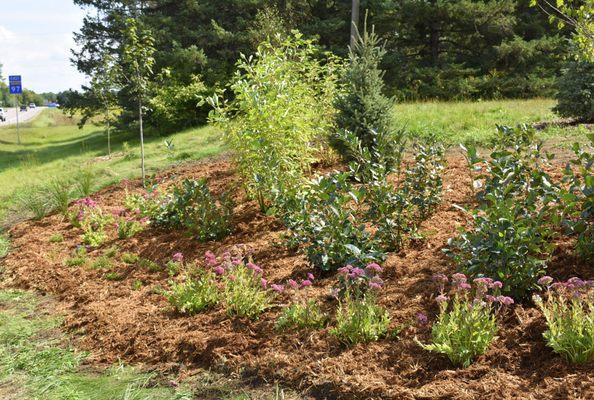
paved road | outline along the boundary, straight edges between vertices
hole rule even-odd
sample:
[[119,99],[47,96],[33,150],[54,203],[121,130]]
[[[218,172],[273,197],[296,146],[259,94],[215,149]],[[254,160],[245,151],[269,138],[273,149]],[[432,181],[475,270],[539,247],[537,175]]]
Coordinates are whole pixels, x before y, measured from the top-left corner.
[[[19,122],[21,123],[26,122],[32,119],[41,113],[46,107],[38,107],[34,109],[30,109],[26,112],[22,111],[19,111]],[[8,125],[12,125],[16,124],[16,109],[13,107],[8,108],[3,106],[6,117],[6,122],[0,122],[0,128]]]

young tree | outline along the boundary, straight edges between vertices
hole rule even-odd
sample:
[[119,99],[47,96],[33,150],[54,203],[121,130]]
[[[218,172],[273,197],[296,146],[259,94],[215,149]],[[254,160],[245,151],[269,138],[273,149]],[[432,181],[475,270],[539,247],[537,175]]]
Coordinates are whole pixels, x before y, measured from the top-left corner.
[[137,100],[141,150],[141,165],[143,183],[145,179],[144,131],[143,130],[143,105],[145,102],[149,91],[150,79],[153,74],[153,67],[155,62],[154,55],[155,51],[154,40],[149,30],[144,28],[137,18],[128,18],[126,21],[126,27],[123,33],[122,52],[122,62],[123,66],[121,75],[124,79],[125,85],[127,89]]
[[111,157],[111,134],[110,130],[112,121],[114,117],[114,111],[117,105],[118,76],[120,75],[120,68],[109,53],[105,51],[101,53],[100,60],[93,72],[90,84],[90,89],[93,95],[99,102],[103,110],[103,122],[106,128],[108,151],[108,156]]

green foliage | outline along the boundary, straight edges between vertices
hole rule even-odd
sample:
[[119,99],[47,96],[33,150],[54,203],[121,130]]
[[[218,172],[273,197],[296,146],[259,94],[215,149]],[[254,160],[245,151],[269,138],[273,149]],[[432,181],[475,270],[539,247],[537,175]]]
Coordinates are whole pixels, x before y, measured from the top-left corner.
[[209,190],[206,179],[197,180],[185,179],[180,187],[175,187],[170,200],[164,204],[154,218],[155,224],[179,228],[185,228],[196,238],[200,241],[218,240],[227,236],[232,231],[231,222],[234,204],[230,194],[226,192],[216,198]]
[[116,223],[118,234],[118,239],[128,239],[140,232],[144,229],[143,225],[138,221],[132,218],[122,217],[116,218]]
[[209,119],[224,132],[225,140],[233,151],[240,174],[245,178],[248,194],[257,199],[262,210],[266,210],[273,197],[273,190],[288,190],[300,184],[304,173],[315,159],[316,149],[314,143],[327,135],[334,111],[331,103],[336,90],[335,72],[338,67],[335,59],[321,54],[311,41],[302,39],[299,33],[286,38],[278,38],[279,46],[264,41],[253,56],[243,56],[237,65],[238,70],[230,86],[233,100],[223,100],[219,93],[208,99],[215,108]]
[[[491,154],[490,160],[479,159],[474,148],[468,148],[468,158],[472,171],[486,169],[474,178],[473,186],[485,188],[477,193],[481,204],[472,213],[473,224],[458,237],[450,241],[450,248],[446,250],[451,254],[461,270],[473,277],[485,276],[502,281],[504,285],[504,292],[516,297],[525,297],[529,291],[537,287],[536,282],[546,271],[546,262],[553,249],[551,239],[555,234],[553,227],[559,224],[559,217],[553,206],[558,197],[558,189],[553,185],[550,177],[542,168],[540,145],[533,145],[533,131],[523,127],[513,128],[499,127],[500,134],[499,145]],[[513,148],[506,147],[513,142]]]
[[95,207],[93,208],[89,208],[87,213],[85,215],[79,222],[83,233],[82,238],[84,243],[92,247],[99,247],[109,238],[105,229],[108,225],[113,222],[113,217],[105,212],[99,207]]
[[2,258],[6,256],[9,252],[10,248],[10,242],[9,238],[5,235],[0,233],[0,258]]
[[68,211],[68,207],[71,199],[71,185],[69,181],[58,179],[54,179],[48,184],[47,189],[47,193],[50,206],[53,209],[55,209],[64,215],[67,215]]
[[60,243],[64,241],[64,238],[62,234],[60,233],[55,233],[57,234],[52,234],[49,239],[49,242],[52,243]]
[[138,265],[142,268],[146,269],[150,272],[159,272],[163,270],[163,269],[160,265],[153,261],[145,258],[139,258],[138,261]]
[[585,121],[594,122],[594,61],[590,62],[583,61],[581,62],[570,62],[558,82],[558,91],[556,97],[558,104],[553,110],[563,117],[573,117]]
[[215,276],[212,272],[197,270],[197,276],[190,277],[186,278],[182,283],[171,282],[171,291],[167,292],[165,296],[176,311],[182,314],[193,315],[201,312],[216,305],[220,300],[219,290],[216,283]]
[[74,180],[74,184],[75,188],[80,195],[84,197],[90,196],[93,191],[95,176],[94,172],[91,169],[87,168],[85,169],[81,169],[78,174],[75,175]]
[[322,310],[316,300],[312,299],[308,299],[302,303],[294,303],[284,308],[281,315],[276,323],[276,327],[281,330],[294,328],[297,329],[321,329],[327,324],[328,316]]
[[427,345],[419,343],[424,349],[435,352],[445,354],[454,365],[468,367],[477,355],[483,355],[496,336],[497,330],[496,317],[493,307],[490,303],[482,301],[477,302],[457,293],[451,301],[444,301],[440,303],[440,310],[438,318],[432,328],[432,343]]
[[18,204],[20,209],[28,213],[33,214],[34,219],[38,220],[44,217],[47,213],[49,209],[46,196],[41,188],[36,187],[32,187],[21,191],[16,195],[16,200]]
[[273,295],[264,286],[261,275],[254,270],[249,268],[243,263],[241,263],[224,276],[224,298],[228,314],[251,319],[257,319],[260,314],[271,307]]
[[94,269],[104,270],[108,270],[112,269],[113,266],[110,259],[106,256],[104,255],[99,257],[92,263],[91,267]]
[[[589,261],[594,261],[594,174],[593,170],[594,162],[594,153],[588,151],[576,143],[573,148],[576,158],[570,161],[565,169],[564,181],[569,185],[567,189],[562,189],[560,194],[561,204],[561,209],[564,215],[564,224],[572,234],[577,235],[577,248],[578,252],[583,259]],[[594,146],[594,135],[591,134],[591,141]]]
[[303,189],[301,200],[296,213],[292,214],[289,227],[299,242],[305,243],[305,250],[310,263],[323,270],[334,270],[347,264],[363,266],[372,261],[379,261],[385,256],[372,236],[365,228],[364,222],[357,221],[357,207],[364,194],[352,187],[349,181],[351,175],[347,173],[336,173],[326,176],[321,176],[314,179]]
[[357,343],[375,341],[387,335],[389,331],[389,327],[391,320],[386,310],[380,306],[376,304],[376,298],[370,292],[361,298],[352,298],[348,296],[340,302],[336,315],[336,326],[330,330],[330,333],[335,336],[342,342],[348,345],[352,345]]
[[83,246],[79,246],[75,251],[73,255],[69,258],[65,260],[65,265],[70,267],[79,266],[86,264],[88,258],[87,257],[87,251],[85,247]]
[[137,263],[139,260],[139,256],[136,254],[128,252],[125,252],[121,254],[121,260],[126,264],[131,265]]
[[594,359],[594,295],[592,287],[578,279],[573,279],[556,288],[548,290],[544,300],[539,296],[533,297],[536,304],[540,309],[545,317],[548,329],[543,335],[549,347],[572,363],[585,363]]
[[369,152],[371,161],[375,163],[383,162],[384,166],[389,169],[394,161],[389,157],[397,151],[401,137],[393,131],[392,111],[394,106],[394,101],[383,94],[384,86],[383,76],[384,72],[380,70],[379,65],[386,53],[374,31],[368,32],[366,25],[363,34],[357,37],[354,47],[350,49],[349,63],[342,81],[346,91],[338,96],[335,105],[338,111],[336,118],[336,124],[340,133],[332,137],[331,144],[344,159],[352,161],[352,155],[350,150],[353,140],[345,136],[345,132],[354,135],[361,150]]
[[445,151],[444,146],[433,138],[429,138],[426,142],[416,142],[413,147],[414,157],[414,164],[406,170],[403,188],[414,212],[414,220],[418,223],[424,220],[434,213],[437,207],[441,202],[441,197],[443,186],[442,174],[445,167],[445,162],[444,155]]

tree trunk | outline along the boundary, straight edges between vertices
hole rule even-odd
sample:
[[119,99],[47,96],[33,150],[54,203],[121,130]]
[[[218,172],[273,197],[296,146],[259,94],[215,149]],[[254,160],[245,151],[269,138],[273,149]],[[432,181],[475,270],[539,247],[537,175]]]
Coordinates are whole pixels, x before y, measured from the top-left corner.
[[108,153],[108,157],[111,158],[111,150],[110,131],[109,111],[107,108],[105,114],[106,121],[107,135]]
[[351,26],[350,32],[350,45],[353,49],[357,39],[358,34],[359,12],[360,4],[360,0],[352,0]]
[[138,100],[139,110],[139,120],[140,132],[141,154],[141,167],[142,175],[143,187],[145,184],[145,161],[144,146],[143,125],[143,124],[142,101],[140,97]]

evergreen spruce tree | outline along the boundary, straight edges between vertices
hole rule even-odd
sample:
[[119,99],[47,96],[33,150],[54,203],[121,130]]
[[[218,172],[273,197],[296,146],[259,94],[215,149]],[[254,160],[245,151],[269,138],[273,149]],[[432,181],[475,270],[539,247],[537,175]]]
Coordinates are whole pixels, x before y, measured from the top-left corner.
[[350,63],[343,78],[344,93],[337,98],[335,105],[338,111],[336,122],[338,132],[331,139],[331,145],[341,156],[346,161],[364,161],[383,164],[387,171],[393,166],[399,154],[398,148],[401,141],[401,134],[393,130],[392,114],[394,105],[394,99],[386,96],[384,92],[384,72],[379,67],[385,52],[373,27],[369,32],[365,23],[362,36],[357,31],[357,37],[354,44],[350,49],[349,55]]

